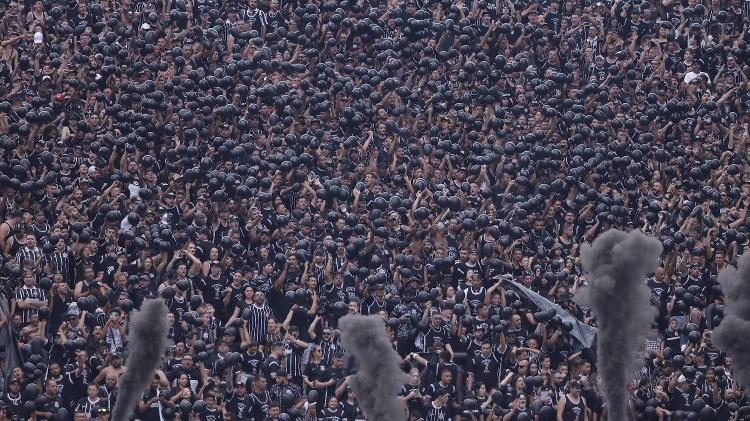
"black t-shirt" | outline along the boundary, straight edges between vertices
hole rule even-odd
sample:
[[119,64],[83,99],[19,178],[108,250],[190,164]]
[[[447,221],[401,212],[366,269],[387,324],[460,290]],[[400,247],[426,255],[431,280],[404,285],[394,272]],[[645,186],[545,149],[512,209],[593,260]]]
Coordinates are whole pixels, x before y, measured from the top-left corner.
[[[421,395],[423,389],[418,385],[414,385],[407,383],[402,386],[399,396],[404,397],[408,395],[415,390],[420,392]],[[422,400],[418,397],[413,397],[406,401],[407,407],[410,412],[422,408]]]
[[249,395],[251,407],[249,413],[250,419],[255,420],[261,420],[267,415],[269,406],[271,402],[271,398],[269,393],[267,390],[263,392],[253,392]]
[[485,357],[481,354],[473,356],[470,361],[469,368],[469,372],[473,374],[476,381],[481,381],[488,385],[496,384],[498,380],[498,374],[501,369],[502,356],[494,350],[489,356]]
[[22,419],[26,417],[25,410],[23,405],[24,401],[21,394],[14,396],[10,394],[5,394],[3,398],[9,408],[6,415],[11,416],[16,415],[22,418]]
[[695,389],[696,389],[694,385],[690,385],[688,392],[683,392],[680,388],[675,388],[673,392],[670,395],[670,401],[669,406],[671,411],[684,410],[689,410],[690,407],[695,396]]
[[350,421],[354,421],[360,414],[361,416],[361,411],[357,403],[352,404],[345,400],[341,402],[341,407],[343,410],[346,419]]
[[259,374],[262,364],[262,363],[265,358],[262,352],[249,353],[251,352],[247,351],[242,354],[242,372],[255,376]]
[[346,371],[343,367],[339,368],[329,367],[322,373],[322,375],[319,381],[326,382],[336,378],[337,382],[332,385],[327,387],[324,392],[325,396],[323,402],[327,402],[331,397],[335,396],[335,390],[338,385],[338,380],[342,380],[346,375]]
[[[160,421],[160,402],[157,400],[150,405],[144,412],[140,412],[140,419],[144,421]],[[156,389],[147,391],[143,396],[142,401],[144,404],[157,395],[158,391]]]
[[248,393],[241,396],[231,392],[226,397],[225,402],[225,406],[227,410],[235,414],[238,419],[246,419],[248,414],[251,409],[252,405],[251,399],[250,399]]
[[264,365],[264,372],[266,376],[268,384],[274,384],[275,382],[271,376],[273,374],[274,374],[281,368],[279,360],[275,357],[269,356]]
[[513,414],[510,419],[511,421],[515,421],[520,419],[524,419],[522,417],[526,416],[525,420],[526,419],[530,419],[528,420],[534,419],[533,413],[531,409],[532,408],[525,407],[527,408],[512,410]]
[[199,290],[202,292],[204,301],[213,305],[217,311],[223,308],[223,291],[227,282],[225,277],[221,276],[217,279],[208,276],[198,278],[196,283]]
[[450,385],[444,386],[439,382],[429,385],[425,390],[425,395],[434,398],[439,390],[443,390],[447,391],[448,395],[448,402],[449,406],[452,402],[455,402],[457,391],[455,386],[448,384]]
[[431,322],[424,330],[424,334],[422,351],[425,352],[433,346],[434,346],[435,342],[439,340],[443,343],[447,343],[450,338],[450,330],[441,324],[438,328],[433,327]]
[[215,407],[211,408],[205,407],[200,412],[196,411],[200,420],[203,421],[217,421],[221,420],[221,413],[219,407]]
[[332,410],[326,407],[326,408],[320,411],[318,415],[318,419],[322,419],[325,421],[341,421],[348,420],[344,414],[344,410],[340,407],[334,410]]
[[[51,398],[45,395],[41,395],[45,398],[43,404],[40,404],[40,400],[37,400],[37,406],[36,410],[40,412],[49,412],[55,415],[59,408],[63,406],[58,395]],[[54,415],[52,418],[38,417],[37,416],[37,420],[41,420],[54,419]]]

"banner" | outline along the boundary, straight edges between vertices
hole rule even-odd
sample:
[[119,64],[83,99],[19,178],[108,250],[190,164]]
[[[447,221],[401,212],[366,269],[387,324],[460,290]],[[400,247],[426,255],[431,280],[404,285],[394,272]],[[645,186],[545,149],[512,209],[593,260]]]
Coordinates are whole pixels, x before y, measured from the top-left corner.
[[592,348],[594,344],[597,332],[597,328],[584,324],[557,304],[544,297],[521,284],[512,280],[506,279],[505,283],[511,286],[513,290],[517,292],[520,296],[536,305],[541,312],[552,308],[556,310],[557,314],[563,321],[567,321],[573,324],[573,329],[569,334],[578,341],[585,347]]

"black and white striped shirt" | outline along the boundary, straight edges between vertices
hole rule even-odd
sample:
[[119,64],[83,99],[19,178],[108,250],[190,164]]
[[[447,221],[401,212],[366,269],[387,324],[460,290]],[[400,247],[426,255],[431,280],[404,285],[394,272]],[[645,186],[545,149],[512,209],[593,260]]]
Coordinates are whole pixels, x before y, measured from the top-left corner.
[[106,407],[111,411],[113,409],[117,394],[118,388],[116,387],[111,390],[108,389],[106,385],[101,385],[98,390],[98,396],[103,399],[106,403]]
[[37,246],[32,249],[27,246],[23,246],[16,254],[16,263],[23,268],[24,261],[30,261],[35,264],[38,260],[42,258],[42,252]]
[[301,378],[303,373],[301,365],[304,350],[296,346],[290,341],[284,341],[284,347],[286,356],[287,368],[287,373],[293,378]]
[[[30,287],[25,285],[18,288],[15,293],[15,297],[16,301],[32,300],[41,301],[46,301],[47,297],[45,291],[35,286]],[[36,313],[36,309],[23,309],[17,306],[16,313],[21,315],[22,323],[25,324],[29,322],[32,315]]]
[[323,354],[322,359],[326,366],[330,366],[332,362],[333,355],[338,352],[343,352],[343,348],[334,339],[329,341],[320,341],[319,345]]
[[266,337],[267,329],[267,325],[269,318],[273,317],[273,312],[265,303],[262,307],[258,307],[256,303],[248,307],[250,310],[250,316],[247,325],[248,333],[251,339],[259,343],[263,343],[263,341]]
[[58,271],[62,274],[65,281],[69,285],[73,286],[71,273],[70,268],[71,268],[70,261],[70,254],[67,249],[61,252],[56,250],[50,255],[46,256],[46,260],[47,264],[53,268],[53,271]]
[[240,18],[246,22],[247,22],[251,29],[255,30],[260,32],[267,24],[267,17],[265,13],[261,10],[257,8],[253,10],[246,9],[240,13]]

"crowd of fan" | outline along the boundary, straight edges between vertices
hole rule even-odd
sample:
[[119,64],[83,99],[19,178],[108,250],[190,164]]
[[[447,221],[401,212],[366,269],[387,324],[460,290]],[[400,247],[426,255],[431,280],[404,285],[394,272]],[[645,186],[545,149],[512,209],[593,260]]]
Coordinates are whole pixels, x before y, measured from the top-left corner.
[[748,247],[750,192],[747,156],[750,58],[748,0],[587,1],[485,0],[314,0],[4,1],[0,2],[0,247],[6,312],[0,323],[7,330],[0,419],[107,419],[117,396],[117,380],[128,364],[128,317],[150,296],[167,301],[171,348],[136,412],[139,420],[356,420],[362,417],[348,380],[358,365],[339,344],[338,319],[348,313],[379,314],[412,379],[401,392],[411,420],[601,420],[606,411],[596,373],[596,353],[570,336],[571,325],[552,312],[542,312],[510,286],[515,280],[565,308],[583,323],[597,325],[591,312],[575,304],[575,292],[590,282],[579,263],[580,248],[608,229],[641,230],[664,244],[659,268],[647,282],[660,313],[643,344],[643,369],[633,375],[631,413],[638,420],[746,419],[750,413],[744,389],[733,380],[731,359],[711,344],[711,331],[722,319],[723,295],[714,277]]

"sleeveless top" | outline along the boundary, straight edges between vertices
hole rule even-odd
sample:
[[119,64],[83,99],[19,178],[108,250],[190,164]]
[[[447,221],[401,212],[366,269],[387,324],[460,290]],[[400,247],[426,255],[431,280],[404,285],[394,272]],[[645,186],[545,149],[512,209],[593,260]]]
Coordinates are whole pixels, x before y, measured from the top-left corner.
[[577,404],[572,402],[570,394],[565,394],[566,400],[562,418],[563,418],[563,421],[582,421],[584,418],[585,405],[585,401],[583,397],[579,397],[579,401]]

